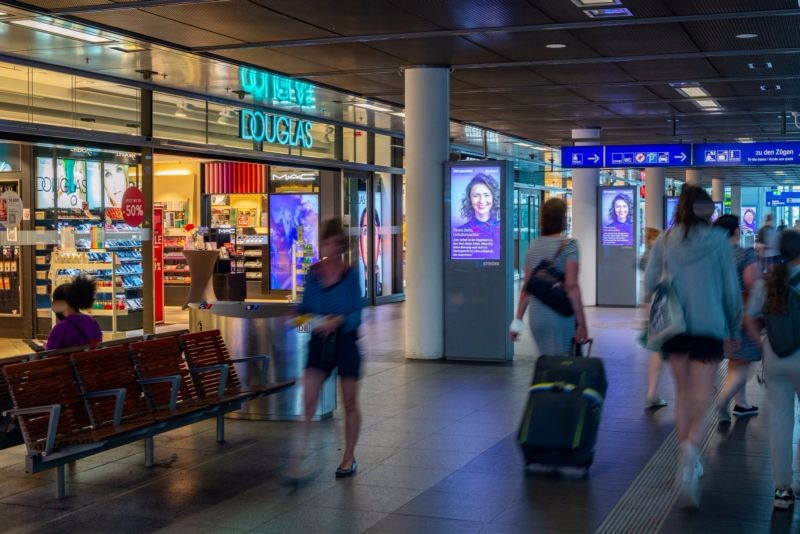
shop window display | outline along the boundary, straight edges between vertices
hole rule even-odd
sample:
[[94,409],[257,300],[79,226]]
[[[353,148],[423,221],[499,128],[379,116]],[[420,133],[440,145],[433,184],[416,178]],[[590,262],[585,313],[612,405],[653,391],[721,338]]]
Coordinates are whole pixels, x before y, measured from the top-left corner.
[[[122,219],[121,200],[126,188],[138,185],[138,155],[78,148],[60,148],[38,147],[34,150],[36,177],[35,207],[34,211],[35,229],[57,231],[63,248],[66,240],[74,245],[76,254],[85,254],[88,262],[96,262],[98,255],[114,259],[104,262],[113,265],[111,274],[103,271],[103,275],[112,275],[115,295],[110,306],[126,318],[118,320],[116,311],[112,316],[99,309],[88,311],[99,316],[103,329],[131,330],[142,327],[142,229],[128,226]],[[54,266],[56,246],[40,243],[35,249],[36,287],[36,304],[38,317],[50,317],[50,295],[54,287],[54,277],[67,276]],[[98,283],[111,281],[98,278]]]

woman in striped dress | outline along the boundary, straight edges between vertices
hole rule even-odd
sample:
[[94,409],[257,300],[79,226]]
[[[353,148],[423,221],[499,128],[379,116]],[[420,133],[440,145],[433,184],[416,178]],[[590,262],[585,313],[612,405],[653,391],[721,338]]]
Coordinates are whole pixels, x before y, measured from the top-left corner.
[[550,260],[556,269],[564,274],[564,286],[576,315],[569,317],[561,315],[542,302],[527,293],[524,284],[521,291],[516,316],[510,328],[511,337],[516,340],[524,327],[522,320],[526,310],[530,305],[529,324],[533,337],[541,355],[556,356],[565,356],[569,354],[573,339],[579,344],[584,343],[588,338],[588,332],[578,280],[579,266],[579,255],[577,241],[562,235],[566,227],[567,206],[563,200],[554,198],[547,201],[542,208],[540,225],[542,236],[531,243],[526,255],[524,280],[528,280],[532,271],[544,260]]

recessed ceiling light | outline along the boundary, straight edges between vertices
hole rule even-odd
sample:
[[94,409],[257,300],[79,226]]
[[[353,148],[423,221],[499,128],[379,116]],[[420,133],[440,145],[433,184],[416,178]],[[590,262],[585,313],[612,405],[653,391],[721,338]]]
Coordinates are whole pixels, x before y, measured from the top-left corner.
[[580,7],[596,7],[605,6],[620,5],[622,0],[572,0],[572,3]]
[[534,146],[528,143],[522,142],[514,142],[515,145],[527,148],[533,148]]
[[147,48],[138,45],[132,44],[126,44],[124,45],[112,46],[109,48],[125,53],[131,53],[142,52],[148,50]]
[[604,8],[602,9],[592,9],[584,10],[584,14],[591,18],[603,18],[626,17],[632,17],[633,15],[629,9],[625,8]]
[[399,111],[401,112],[395,112],[389,113],[394,116],[399,117],[405,118],[405,112],[403,111]]
[[552,43],[546,45],[546,48],[553,49],[559,49],[566,48],[566,44],[560,43]]
[[740,34],[737,34],[736,37],[738,39],[752,39],[758,37],[758,34],[752,33],[744,33]]
[[112,40],[99,35],[71,29],[56,25],[28,19],[14,20],[10,21],[11,24],[22,26],[52,34],[79,40],[96,44],[112,42]]

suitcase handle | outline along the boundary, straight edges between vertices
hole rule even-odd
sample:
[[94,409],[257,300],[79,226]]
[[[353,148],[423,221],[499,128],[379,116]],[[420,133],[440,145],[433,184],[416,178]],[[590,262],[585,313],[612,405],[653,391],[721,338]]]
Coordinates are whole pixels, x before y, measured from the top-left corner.
[[[593,344],[593,338],[588,338],[586,342],[579,345],[573,337],[570,351],[572,356],[577,357],[591,357],[591,355]],[[584,353],[583,347],[588,345],[588,350]]]

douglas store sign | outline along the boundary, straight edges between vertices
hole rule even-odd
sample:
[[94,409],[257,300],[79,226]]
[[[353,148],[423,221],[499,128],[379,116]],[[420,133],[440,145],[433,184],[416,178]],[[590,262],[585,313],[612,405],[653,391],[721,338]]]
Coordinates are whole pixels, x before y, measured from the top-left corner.
[[311,121],[280,115],[276,115],[261,111],[242,109],[239,113],[239,135],[240,139],[277,144],[284,146],[301,147],[308,149],[313,147],[312,129],[313,125]]

